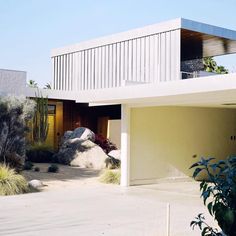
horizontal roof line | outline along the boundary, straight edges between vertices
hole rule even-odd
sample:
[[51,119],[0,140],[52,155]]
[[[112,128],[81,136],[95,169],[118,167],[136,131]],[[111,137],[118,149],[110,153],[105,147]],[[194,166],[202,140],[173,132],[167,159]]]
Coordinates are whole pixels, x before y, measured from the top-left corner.
[[19,72],[28,73],[26,71],[20,70],[6,69],[1,69],[0,67],[0,72],[3,71],[8,71],[15,72]]
[[51,55],[52,57],[69,53],[72,53],[84,50],[98,47],[111,44],[129,40],[131,39],[138,38],[159,33],[180,29],[180,28],[199,32],[229,39],[236,40],[236,31],[231,30],[220,27],[198,22],[182,18],[178,18],[176,19],[159,23],[131,30],[116,34],[106,36],[87,41],[82,42],[55,49],[52,49]]

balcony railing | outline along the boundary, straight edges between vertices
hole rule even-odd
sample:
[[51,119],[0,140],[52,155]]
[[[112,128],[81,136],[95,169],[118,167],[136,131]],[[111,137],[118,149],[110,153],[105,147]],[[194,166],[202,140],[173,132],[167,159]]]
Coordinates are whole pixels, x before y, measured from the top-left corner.
[[201,77],[212,76],[216,74],[212,72],[201,71],[198,71],[190,72],[182,71],[180,72],[181,74],[180,78],[185,79],[197,78]]

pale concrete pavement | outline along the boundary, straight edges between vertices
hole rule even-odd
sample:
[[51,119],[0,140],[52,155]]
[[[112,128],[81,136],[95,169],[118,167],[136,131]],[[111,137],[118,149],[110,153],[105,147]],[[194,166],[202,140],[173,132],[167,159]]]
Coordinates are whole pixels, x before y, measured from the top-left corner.
[[166,203],[169,202],[171,206],[171,236],[199,235],[198,230],[192,231],[189,226],[190,221],[200,212],[206,212],[198,193],[198,183],[184,182],[186,183],[163,183],[158,185],[154,185],[124,188],[117,186],[97,184],[98,185],[80,185],[73,187],[38,193],[6,197],[0,197],[0,236],[12,235],[17,236],[51,236],[55,235],[60,236],[85,235],[92,236],[106,235],[113,236],[166,236]]

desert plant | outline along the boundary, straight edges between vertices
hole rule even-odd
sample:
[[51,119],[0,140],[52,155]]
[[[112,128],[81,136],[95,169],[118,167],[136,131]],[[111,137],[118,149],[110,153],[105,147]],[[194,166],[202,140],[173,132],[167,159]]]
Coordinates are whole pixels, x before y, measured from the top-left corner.
[[26,170],[32,170],[32,169],[34,165],[32,162],[28,161],[27,160],[24,164],[23,169]]
[[41,163],[48,163],[53,162],[52,157],[54,153],[51,147],[44,143],[45,144],[39,143],[34,143],[27,148],[26,153],[27,160],[32,162]]
[[[33,116],[34,106],[34,102],[28,99],[23,98],[19,97],[5,97],[0,99],[0,162],[7,163],[7,157],[13,153],[14,153],[22,157],[25,155],[25,136],[29,129],[26,124]],[[11,161],[9,164],[11,165]]]
[[115,170],[105,169],[102,173],[99,180],[103,183],[110,184],[120,184],[120,177],[121,175],[120,170]]
[[59,172],[59,168],[58,165],[54,164],[50,165],[48,168],[48,172],[55,173]]
[[95,136],[95,140],[94,142],[102,148],[107,155],[110,151],[114,150],[117,150],[117,148],[115,144],[113,143],[108,139],[102,136],[103,135],[96,134]]
[[44,143],[46,140],[48,133],[49,124],[48,121],[48,99],[47,97],[45,98],[38,92],[35,99],[36,105],[35,113],[33,119],[33,123],[32,127],[33,133],[33,142],[36,143]]
[[40,172],[40,168],[39,167],[35,167],[34,170],[36,172]]
[[[200,184],[201,197],[203,198],[204,203],[207,207],[210,214],[217,220],[218,224],[224,233],[229,236],[236,236],[236,179],[236,157],[231,156],[225,160],[221,160],[217,162],[213,163],[214,158],[202,159],[198,162],[192,165],[190,168],[195,168],[193,175],[193,178],[195,178],[203,171],[205,171],[208,177],[208,183],[206,180],[202,180]],[[202,232],[202,235],[210,235],[205,232]]]
[[25,193],[28,191],[28,186],[27,182],[23,176],[18,174],[12,169],[4,164],[0,165],[0,195],[11,195]]

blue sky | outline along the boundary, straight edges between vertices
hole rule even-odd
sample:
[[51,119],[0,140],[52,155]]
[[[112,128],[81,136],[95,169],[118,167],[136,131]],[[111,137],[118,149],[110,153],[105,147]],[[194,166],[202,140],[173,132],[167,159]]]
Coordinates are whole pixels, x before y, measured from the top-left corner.
[[[187,18],[229,28],[236,30],[236,21],[235,0],[197,0],[193,1],[189,0],[105,0],[0,0],[0,27],[1,31],[0,40],[0,68],[23,70],[28,72],[28,79],[32,79],[43,85],[51,80],[51,70],[50,55],[51,49],[106,35],[123,31],[179,17]],[[236,71],[236,55],[218,59],[218,62],[225,65],[231,70]]]

